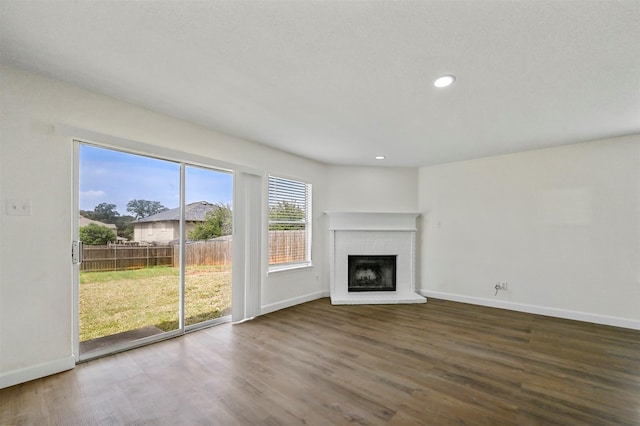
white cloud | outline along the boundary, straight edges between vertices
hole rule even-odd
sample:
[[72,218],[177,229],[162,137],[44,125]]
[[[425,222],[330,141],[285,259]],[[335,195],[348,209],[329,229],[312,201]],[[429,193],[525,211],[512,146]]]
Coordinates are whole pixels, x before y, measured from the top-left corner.
[[89,190],[87,191],[80,191],[80,196],[81,198],[94,199],[104,197],[106,194],[106,192],[102,190]]

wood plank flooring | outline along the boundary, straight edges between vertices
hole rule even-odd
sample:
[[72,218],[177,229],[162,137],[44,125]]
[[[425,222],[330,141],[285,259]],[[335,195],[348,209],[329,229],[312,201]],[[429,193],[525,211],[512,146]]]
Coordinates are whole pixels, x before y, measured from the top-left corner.
[[504,425],[640,425],[640,332],[432,299],[422,305],[382,305],[332,306],[326,298],[273,313],[239,325],[225,324],[157,344],[78,365],[77,369],[0,391],[0,425],[114,425],[125,424],[174,425],[342,425],[438,425],[443,424]]

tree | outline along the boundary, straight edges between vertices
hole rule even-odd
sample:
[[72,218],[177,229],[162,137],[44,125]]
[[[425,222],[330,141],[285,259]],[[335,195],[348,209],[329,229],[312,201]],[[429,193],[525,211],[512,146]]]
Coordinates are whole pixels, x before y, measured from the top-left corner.
[[114,231],[104,226],[93,223],[86,226],[80,227],[79,231],[80,239],[84,244],[91,245],[105,245],[111,242],[116,241],[116,235]]
[[191,240],[204,240],[232,234],[232,211],[229,204],[219,203],[215,203],[216,209],[208,212],[205,217],[205,221],[197,224],[188,234],[188,238]]
[[134,199],[127,203],[127,211],[133,214],[136,220],[150,216],[158,213],[164,211],[169,210],[158,201],[138,200]]
[[115,223],[116,219],[121,215],[116,211],[116,205],[103,202],[94,207],[93,211],[80,210],[80,214],[85,217],[89,219],[96,220],[105,223]]
[[[285,201],[278,201],[278,203],[270,207],[269,212],[269,222],[270,220],[269,229],[272,230],[299,230],[305,228],[305,211],[300,207],[297,204]],[[301,222],[299,223],[289,223],[291,222]]]
[[120,216],[116,219],[114,224],[117,226],[117,232],[118,236],[125,238],[128,240],[133,240],[134,228],[133,223],[136,219],[132,216],[128,215],[123,215],[125,216]]
[[116,205],[104,202],[97,205],[94,209],[94,214],[95,218],[93,219],[106,223],[114,223],[116,217],[121,216],[116,210]]

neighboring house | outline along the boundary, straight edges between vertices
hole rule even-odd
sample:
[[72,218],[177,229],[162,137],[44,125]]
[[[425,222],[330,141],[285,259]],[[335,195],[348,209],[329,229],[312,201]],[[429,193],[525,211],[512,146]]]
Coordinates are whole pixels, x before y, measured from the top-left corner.
[[83,227],[91,224],[95,224],[100,226],[104,226],[112,230],[116,235],[116,242],[119,244],[123,244],[129,241],[125,238],[118,236],[117,227],[115,224],[104,223],[99,221],[93,220],[80,215],[79,222],[79,227]]
[[95,224],[97,225],[106,227],[112,230],[117,236],[117,228],[115,224],[104,223],[99,221],[93,220],[80,215],[79,222],[79,227],[83,227],[88,225],[91,224]]
[[[180,208],[173,208],[139,220],[133,223],[134,229],[134,241],[140,243],[167,243],[179,239],[179,230]],[[185,232],[187,235],[195,227],[197,223],[204,222],[208,213],[217,209],[217,206],[205,201],[200,201],[185,205]]]

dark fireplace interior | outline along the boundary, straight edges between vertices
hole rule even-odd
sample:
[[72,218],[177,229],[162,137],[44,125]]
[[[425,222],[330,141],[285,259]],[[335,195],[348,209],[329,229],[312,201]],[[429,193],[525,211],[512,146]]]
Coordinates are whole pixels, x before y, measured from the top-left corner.
[[348,292],[378,291],[396,291],[396,255],[381,255],[377,256],[359,255],[348,255]]

